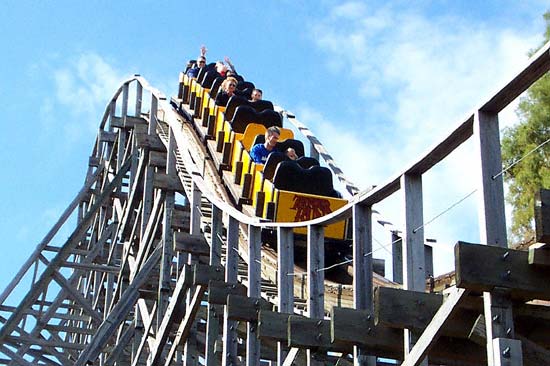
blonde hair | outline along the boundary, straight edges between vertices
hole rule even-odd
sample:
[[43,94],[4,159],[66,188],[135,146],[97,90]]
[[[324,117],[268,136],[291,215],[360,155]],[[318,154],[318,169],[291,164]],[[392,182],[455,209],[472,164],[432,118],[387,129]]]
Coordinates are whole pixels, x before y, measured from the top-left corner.
[[222,83],[221,88],[222,86],[222,90],[227,91],[229,87],[229,84],[234,83],[236,86],[237,84],[237,79],[233,77],[227,77]]

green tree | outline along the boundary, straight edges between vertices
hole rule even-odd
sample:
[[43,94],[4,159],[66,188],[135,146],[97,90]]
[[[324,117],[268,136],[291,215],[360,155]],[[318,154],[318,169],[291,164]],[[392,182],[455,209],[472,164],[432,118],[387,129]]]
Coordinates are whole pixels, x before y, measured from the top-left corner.
[[[530,152],[550,139],[550,75],[546,74],[530,87],[525,96],[521,98],[517,111],[519,123],[512,127],[504,130],[502,145],[503,162],[504,166],[509,166],[521,158],[526,156],[522,161],[508,170],[504,177],[510,188],[506,199],[513,206],[513,213],[511,229],[512,239],[519,241],[528,241],[533,239],[534,235],[533,217],[534,195],[541,188],[550,188],[550,142],[545,144],[534,152]],[[550,40],[550,12],[546,12],[543,16],[546,24],[545,43]],[[530,56],[543,46],[531,51]]]

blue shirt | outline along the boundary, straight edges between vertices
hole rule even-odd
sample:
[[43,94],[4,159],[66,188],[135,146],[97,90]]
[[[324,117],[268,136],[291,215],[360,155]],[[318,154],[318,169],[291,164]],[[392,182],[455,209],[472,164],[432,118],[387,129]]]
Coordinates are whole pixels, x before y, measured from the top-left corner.
[[265,164],[267,158],[271,153],[275,151],[274,149],[270,151],[265,148],[264,144],[255,144],[250,151],[250,155],[252,159],[255,163],[258,163]]
[[196,78],[197,77],[200,70],[198,67],[192,67],[194,68],[190,68],[187,72],[187,75],[192,78]]

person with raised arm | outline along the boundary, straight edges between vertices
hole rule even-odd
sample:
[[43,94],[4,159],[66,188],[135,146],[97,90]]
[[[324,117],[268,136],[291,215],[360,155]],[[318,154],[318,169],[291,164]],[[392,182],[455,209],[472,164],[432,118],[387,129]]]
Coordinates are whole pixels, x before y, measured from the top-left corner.
[[206,66],[206,57],[207,49],[203,44],[200,48],[200,54],[197,58],[196,62],[192,67],[188,69],[186,73],[189,77],[193,78],[197,77],[200,70],[202,68]]

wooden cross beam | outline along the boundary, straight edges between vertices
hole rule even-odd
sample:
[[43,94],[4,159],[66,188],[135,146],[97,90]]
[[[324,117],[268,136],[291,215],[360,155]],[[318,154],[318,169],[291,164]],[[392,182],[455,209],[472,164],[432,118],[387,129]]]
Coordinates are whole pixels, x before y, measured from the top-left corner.
[[457,308],[457,304],[466,296],[467,290],[457,288],[452,290],[448,297],[428,325],[411,350],[409,354],[406,355],[402,366],[416,366],[420,364],[428,353],[430,349],[434,344],[440,334],[442,328]]

